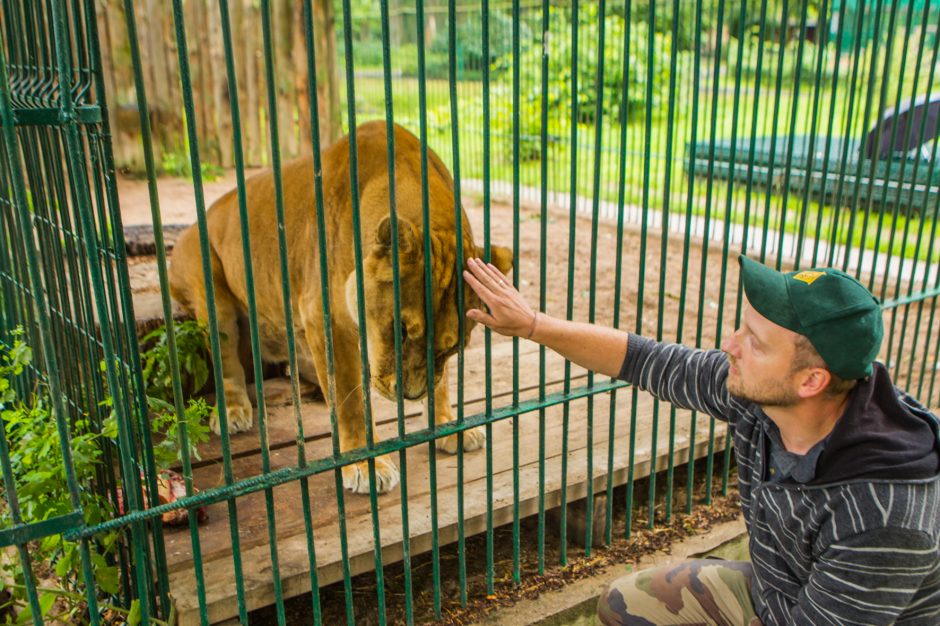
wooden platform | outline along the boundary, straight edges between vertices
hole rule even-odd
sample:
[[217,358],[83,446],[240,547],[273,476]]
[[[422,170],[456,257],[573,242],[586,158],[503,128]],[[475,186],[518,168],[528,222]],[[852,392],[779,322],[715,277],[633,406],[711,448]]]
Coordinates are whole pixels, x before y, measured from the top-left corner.
[[[209,506],[209,520],[199,528],[210,621],[216,622],[238,615],[227,503]],[[274,591],[264,492],[237,498],[240,551],[249,610],[274,603]],[[273,489],[279,564],[285,598],[310,591],[309,562],[299,484],[291,483]],[[342,568],[334,475],[332,471],[309,479],[319,582],[323,586],[342,579]],[[431,535],[428,446],[423,444],[407,451],[409,523],[412,555],[431,550]],[[182,624],[198,623],[198,608],[190,533],[186,527],[166,530],[166,543],[172,591]],[[344,494],[350,570],[354,574],[374,569],[373,531],[368,496]],[[496,525],[512,521],[512,422],[509,418],[493,425],[493,505]],[[539,484],[538,411],[520,416],[520,514],[529,515],[538,511]],[[585,496],[587,481],[587,398],[570,404],[567,491],[569,502]],[[469,536],[486,530],[486,452],[481,450],[464,455],[464,491],[465,531]],[[437,452],[438,537],[442,545],[457,540],[457,457]],[[268,427],[272,470],[297,464],[296,427],[293,406],[272,407]],[[546,410],[545,475],[546,507],[558,506],[561,497],[562,405]],[[383,564],[402,559],[400,488],[378,498]],[[593,477],[596,491],[606,489],[610,396],[604,393],[593,398]],[[328,413],[325,403],[312,401],[301,405],[309,460],[326,456],[331,450]],[[480,335],[466,357],[465,415],[474,415],[484,410],[484,357]],[[617,391],[614,457],[614,483],[625,483],[627,470],[631,391]],[[511,403],[511,341],[493,338],[493,407]],[[262,471],[256,430],[232,437],[233,469],[237,480],[257,475]],[[648,474],[650,465],[652,399],[641,393],[638,409],[636,448],[636,477]],[[203,490],[224,484],[217,437],[204,450],[194,476],[196,486]],[[519,361],[521,400],[538,397],[538,347],[523,341]],[[394,436],[397,431],[395,404],[376,396],[374,406],[380,437]],[[689,458],[689,413],[682,411],[677,420],[675,461],[680,464]],[[664,468],[668,458],[669,405],[659,411],[660,428],[656,447],[657,467]],[[563,380],[564,361],[549,352],[547,359],[547,381]],[[407,430],[426,428],[419,404],[408,404]],[[698,419],[696,457],[706,454],[708,419]],[[585,386],[584,370],[572,368],[572,387]],[[715,443],[719,450],[724,440],[722,427]],[[548,391],[561,390],[557,381]]]

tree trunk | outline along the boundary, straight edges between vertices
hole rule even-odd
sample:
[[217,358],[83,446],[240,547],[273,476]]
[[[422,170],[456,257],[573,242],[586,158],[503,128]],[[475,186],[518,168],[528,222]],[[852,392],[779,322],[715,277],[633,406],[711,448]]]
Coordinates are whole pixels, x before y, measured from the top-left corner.
[[[120,171],[142,172],[144,168],[143,156],[140,149],[141,144],[139,116],[135,104],[136,98],[133,94],[134,83],[129,54],[129,47],[123,5],[101,1],[97,6],[96,15],[100,40],[99,44],[102,63],[102,72],[108,109],[108,116],[112,137],[112,145],[116,169]],[[133,118],[128,122],[125,117]]]
[[233,134],[230,102],[228,94],[226,65],[222,33],[221,15],[217,6],[210,10],[208,23],[209,48],[211,52],[211,79],[212,107],[214,112],[212,130],[218,139],[219,162],[222,167],[231,167],[233,163]]
[[246,94],[242,106],[242,125],[245,142],[244,149],[246,164],[252,166],[259,166],[265,163],[266,146],[261,142],[262,132],[260,126],[262,124],[259,94],[259,79],[257,61],[260,48],[260,39],[258,31],[260,24],[260,15],[258,9],[251,0],[242,0],[238,3],[240,7],[240,30],[242,38],[240,47],[243,53],[244,76],[239,79],[239,92]]
[[312,151],[310,104],[308,85],[307,50],[303,7],[301,3],[295,3],[292,19],[293,29],[291,38],[294,43],[292,50],[292,77],[297,105],[298,144],[298,152],[306,154]]
[[298,145],[295,121],[297,104],[293,76],[294,72],[292,51],[295,46],[302,46],[302,40],[296,42],[292,36],[294,32],[292,25],[292,5],[296,4],[291,0],[280,0],[275,4],[273,26],[276,76],[275,81],[277,100],[278,124],[282,158],[286,160],[294,158],[298,155]]
[[317,62],[317,92],[321,145],[324,148],[332,143],[342,135],[342,129],[340,113],[339,84],[336,73],[336,44],[335,21],[332,0],[314,0],[313,7],[315,31],[314,30]]

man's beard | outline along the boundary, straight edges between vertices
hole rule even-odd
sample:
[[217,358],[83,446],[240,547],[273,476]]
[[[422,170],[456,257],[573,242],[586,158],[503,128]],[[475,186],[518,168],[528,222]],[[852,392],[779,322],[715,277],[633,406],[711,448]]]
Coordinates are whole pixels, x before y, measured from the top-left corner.
[[729,355],[726,355],[731,365],[735,366],[738,372],[734,377],[729,373],[726,383],[729,393],[737,398],[766,407],[788,407],[797,404],[800,398],[787,384],[793,372],[788,372],[784,379],[776,378],[762,385],[745,384],[742,378],[742,373],[734,358]]

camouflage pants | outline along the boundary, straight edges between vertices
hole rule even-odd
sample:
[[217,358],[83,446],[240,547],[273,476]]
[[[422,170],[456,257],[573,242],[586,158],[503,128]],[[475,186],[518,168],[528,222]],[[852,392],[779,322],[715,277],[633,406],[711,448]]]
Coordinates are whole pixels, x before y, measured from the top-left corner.
[[677,625],[760,626],[761,622],[755,615],[750,595],[752,570],[750,562],[709,559],[700,559],[668,564],[661,567],[637,571],[613,581],[600,595],[597,612],[601,622],[606,625],[625,626]]

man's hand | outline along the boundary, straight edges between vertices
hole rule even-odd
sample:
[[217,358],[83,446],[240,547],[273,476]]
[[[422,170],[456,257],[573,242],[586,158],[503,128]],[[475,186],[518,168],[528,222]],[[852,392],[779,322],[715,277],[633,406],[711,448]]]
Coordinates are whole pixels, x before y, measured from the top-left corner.
[[494,266],[472,257],[467,263],[469,269],[463,273],[465,281],[474,289],[489,310],[470,309],[466,313],[467,317],[488,327],[501,334],[526,338],[546,346],[568,359],[590,370],[614,377],[618,375],[625,357],[628,341],[627,333],[612,328],[560,319],[533,310],[514,287],[505,280],[505,276]]
[[492,329],[499,334],[531,338],[537,324],[539,314],[528,305],[522,296],[496,267],[476,258],[469,258],[467,264],[469,269],[463,272],[464,279],[474,290],[488,308],[488,312],[478,309],[471,309],[466,312],[467,317]]

